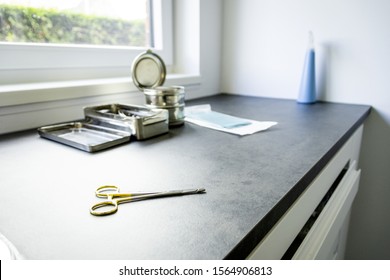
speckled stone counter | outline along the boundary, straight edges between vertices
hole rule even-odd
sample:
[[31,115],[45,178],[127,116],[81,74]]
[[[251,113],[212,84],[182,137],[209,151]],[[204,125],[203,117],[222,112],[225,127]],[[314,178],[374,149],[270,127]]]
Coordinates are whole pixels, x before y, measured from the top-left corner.
[[[171,129],[169,133],[146,141],[136,141],[96,153],[91,154],[39,137],[35,130],[0,136],[0,232],[8,238],[25,258],[35,259],[244,259],[285,212],[368,115],[370,106],[323,103],[308,105],[297,104],[294,100],[286,100],[223,95],[186,101],[187,105],[210,104],[215,111],[261,121],[278,121],[277,125],[265,131],[242,137],[208,129],[187,123],[183,126]],[[124,191],[156,191],[202,187],[207,188],[207,193],[177,197],[172,197],[120,205],[119,210],[115,215],[100,217],[90,216],[89,207],[100,200],[93,195],[96,187],[107,184],[116,185]]]

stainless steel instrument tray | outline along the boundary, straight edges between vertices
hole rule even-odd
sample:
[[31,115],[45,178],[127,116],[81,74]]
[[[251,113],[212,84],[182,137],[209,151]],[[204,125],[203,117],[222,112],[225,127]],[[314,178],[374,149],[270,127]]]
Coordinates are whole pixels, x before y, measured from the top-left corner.
[[164,109],[155,109],[142,106],[119,104],[105,104],[107,105],[102,105],[84,108],[84,113],[87,121],[96,125],[107,127],[122,131],[125,131],[135,136],[137,140],[142,140],[162,134],[167,133],[169,129],[168,122],[168,111]]
[[126,142],[130,141],[130,133],[88,123],[82,122],[72,122],[57,125],[45,126],[37,129],[40,136],[49,139],[89,152],[93,152],[101,150]]

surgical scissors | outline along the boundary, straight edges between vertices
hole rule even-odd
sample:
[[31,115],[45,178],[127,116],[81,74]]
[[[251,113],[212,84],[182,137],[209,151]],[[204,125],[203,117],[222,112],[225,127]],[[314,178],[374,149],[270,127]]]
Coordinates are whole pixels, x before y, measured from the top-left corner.
[[[149,199],[172,196],[185,195],[191,194],[202,193],[207,191],[203,188],[191,189],[175,190],[159,192],[151,192],[129,193],[120,193],[119,188],[115,186],[106,185],[100,187],[96,189],[95,193],[97,197],[101,198],[105,198],[108,200],[94,204],[90,209],[90,214],[97,216],[103,216],[112,214],[116,213],[118,209],[118,205],[123,203],[134,202]],[[101,211],[97,211],[98,208],[105,208],[106,210]]]

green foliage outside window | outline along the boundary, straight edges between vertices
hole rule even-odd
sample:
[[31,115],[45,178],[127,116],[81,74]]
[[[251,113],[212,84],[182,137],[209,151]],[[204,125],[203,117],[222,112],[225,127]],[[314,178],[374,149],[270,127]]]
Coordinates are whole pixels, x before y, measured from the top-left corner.
[[147,41],[145,29],[145,23],[141,20],[128,21],[97,16],[93,16],[60,11],[53,9],[43,9],[19,6],[0,5],[0,41],[7,42],[23,42],[46,43],[69,44],[117,45],[126,46],[145,46]]

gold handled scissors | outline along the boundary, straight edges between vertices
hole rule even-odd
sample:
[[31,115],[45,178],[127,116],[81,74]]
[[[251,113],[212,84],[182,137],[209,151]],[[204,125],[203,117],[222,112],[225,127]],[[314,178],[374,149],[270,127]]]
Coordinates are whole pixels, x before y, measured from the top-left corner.
[[[200,193],[204,193],[206,190],[203,188],[192,189],[176,190],[160,192],[126,193],[120,193],[119,188],[115,186],[104,185],[96,189],[95,193],[97,197],[101,198],[105,198],[108,200],[94,204],[90,209],[90,214],[97,216],[101,216],[113,214],[117,212],[119,204],[144,200],[162,197],[183,195]],[[98,211],[99,208],[105,208],[102,210]]]

